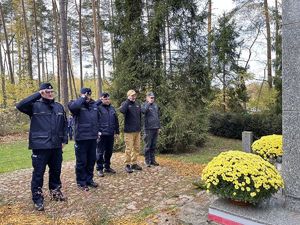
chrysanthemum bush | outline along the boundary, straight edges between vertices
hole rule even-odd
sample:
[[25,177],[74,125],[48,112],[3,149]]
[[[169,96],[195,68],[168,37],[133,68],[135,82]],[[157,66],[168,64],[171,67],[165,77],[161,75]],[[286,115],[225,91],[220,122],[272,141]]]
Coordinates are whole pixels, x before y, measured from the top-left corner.
[[204,169],[202,175],[202,179],[205,183],[208,192],[210,192],[224,198],[255,204],[264,199],[271,197],[272,194],[276,193],[279,189],[284,187],[283,179],[274,166],[257,155],[238,151],[228,151],[220,154],[211,161],[208,164]]
[[252,151],[257,154],[264,158],[266,160],[272,159],[273,158],[277,158],[278,156],[282,156],[283,152],[282,145],[282,135],[267,135],[269,136],[264,136],[257,140],[252,144]]

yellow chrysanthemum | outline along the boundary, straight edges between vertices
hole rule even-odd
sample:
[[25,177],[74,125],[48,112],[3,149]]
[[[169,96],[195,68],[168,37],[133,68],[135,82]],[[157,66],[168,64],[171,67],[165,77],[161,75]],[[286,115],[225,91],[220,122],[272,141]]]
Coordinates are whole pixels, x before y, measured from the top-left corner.
[[[284,188],[283,180],[281,176],[274,166],[268,162],[264,160],[258,155],[239,151],[230,151],[221,153],[210,162],[207,165],[204,169],[202,175],[202,179],[206,184],[208,190],[223,197],[234,198],[245,201],[256,202],[258,198],[263,198],[266,196],[270,196],[280,188]],[[266,192],[262,192],[262,190],[269,190]]]
[[282,156],[283,152],[282,143],[282,135],[267,135],[269,136],[264,136],[259,139],[252,144],[252,148],[253,152],[259,155],[265,159],[276,158],[274,157]]

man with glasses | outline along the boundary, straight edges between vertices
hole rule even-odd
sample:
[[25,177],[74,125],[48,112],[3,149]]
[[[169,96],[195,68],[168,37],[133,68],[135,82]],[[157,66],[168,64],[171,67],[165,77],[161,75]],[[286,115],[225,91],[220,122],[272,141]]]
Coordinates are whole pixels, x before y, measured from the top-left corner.
[[142,167],[137,164],[137,157],[140,151],[140,142],[141,120],[141,109],[140,105],[136,100],[137,96],[135,90],[129,90],[127,93],[127,100],[122,103],[120,108],[120,112],[124,114],[124,136],[126,148],[125,149],[125,157],[126,155],[125,164],[126,164],[125,169],[126,173],[131,173],[135,170],[142,170]]
[[49,168],[49,185],[51,200],[64,201],[65,199],[61,191],[62,184],[60,179],[62,162],[62,149],[64,144],[67,144],[68,140],[67,131],[67,123],[66,114],[62,105],[54,101],[54,95],[53,86],[49,83],[44,83],[40,85],[40,90],[32,95],[24,99],[16,105],[16,108],[30,117],[29,145],[29,149],[32,149],[32,163],[33,169],[31,185],[32,198],[36,210],[40,211],[44,210],[44,200],[42,188],[43,186],[43,178],[47,164]]
[[99,105],[100,119],[100,135],[98,139],[97,148],[97,160],[96,162],[97,166],[96,168],[98,172],[98,176],[102,177],[104,176],[104,172],[114,174],[117,172],[110,167],[111,163],[111,159],[113,150],[114,141],[114,137],[119,134],[119,124],[117,115],[115,109],[111,104],[110,99],[110,95],[107,93],[102,93],[100,100],[102,104]]
[[68,106],[70,111],[73,115],[75,122],[75,147],[76,165],[75,169],[76,175],[76,180],[78,188],[83,191],[89,191],[89,187],[95,188],[99,187],[97,183],[93,181],[94,166],[96,159],[96,141],[98,136],[99,128],[100,117],[97,104],[91,97],[92,92],[90,88],[82,88],[80,97],[76,100],[70,102]]
[[156,166],[160,165],[156,162],[155,157],[155,152],[157,141],[159,131],[160,127],[159,108],[155,102],[155,97],[153,92],[148,92],[146,96],[146,101],[143,105],[141,110],[144,115],[144,141],[145,143],[144,147],[145,163],[147,167],[150,167],[151,165]]

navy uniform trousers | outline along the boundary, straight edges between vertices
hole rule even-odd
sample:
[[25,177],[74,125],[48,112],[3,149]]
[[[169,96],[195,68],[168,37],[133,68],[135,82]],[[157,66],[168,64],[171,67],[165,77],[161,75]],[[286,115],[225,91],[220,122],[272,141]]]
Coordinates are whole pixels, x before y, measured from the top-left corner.
[[77,184],[81,186],[85,186],[93,182],[93,174],[96,158],[96,139],[92,139],[90,140],[86,140],[76,141],[75,145],[76,165],[75,171],[76,173],[76,178]]
[[63,158],[62,155],[62,151],[61,147],[56,149],[33,149],[32,152],[32,161],[33,171],[31,185],[32,197],[33,201],[34,201],[38,200],[41,196],[44,178],[44,174],[46,169],[47,164],[49,168],[49,189],[51,190],[60,189],[61,187],[61,181],[60,179],[62,162]]
[[144,139],[145,143],[144,148],[145,162],[149,164],[154,163],[155,161],[155,151],[157,143],[158,135],[158,129],[146,129],[144,133]]
[[97,165],[96,167],[97,171],[102,170],[104,169],[102,168],[109,169],[110,167],[112,154],[113,150],[114,140],[114,135],[102,135],[98,143],[97,144]]

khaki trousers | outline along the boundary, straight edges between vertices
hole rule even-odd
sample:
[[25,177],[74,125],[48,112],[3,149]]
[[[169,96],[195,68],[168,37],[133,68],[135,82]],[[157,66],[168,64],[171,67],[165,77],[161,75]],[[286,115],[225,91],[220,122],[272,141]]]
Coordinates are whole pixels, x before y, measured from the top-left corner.
[[140,152],[140,141],[141,135],[140,137],[140,132],[134,132],[130,133],[124,133],[125,145],[126,145],[125,152],[125,164],[136,164],[137,162],[137,157]]

